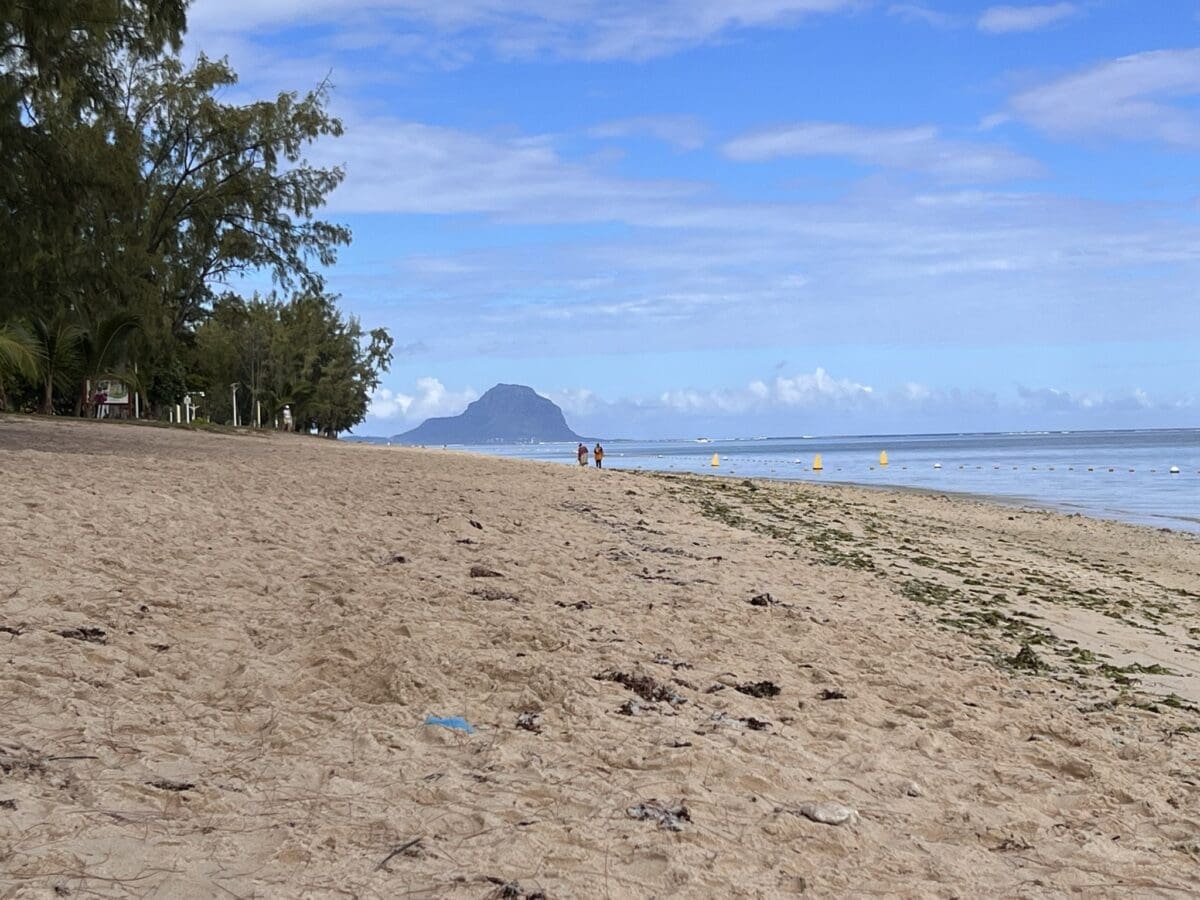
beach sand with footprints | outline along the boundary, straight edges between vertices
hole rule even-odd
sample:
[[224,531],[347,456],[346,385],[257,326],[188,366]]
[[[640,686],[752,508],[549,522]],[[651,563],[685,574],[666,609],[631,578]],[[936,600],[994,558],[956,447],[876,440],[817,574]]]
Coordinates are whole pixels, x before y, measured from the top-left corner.
[[[358,446],[288,435],[231,435],[91,422],[0,418],[0,896],[718,897],[857,896],[1189,896],[1200,892],[1200,541],[1191,536],[941,495],[616,472],[429,451]],[[425,724],[429,716],[462,717],[475,731]]]

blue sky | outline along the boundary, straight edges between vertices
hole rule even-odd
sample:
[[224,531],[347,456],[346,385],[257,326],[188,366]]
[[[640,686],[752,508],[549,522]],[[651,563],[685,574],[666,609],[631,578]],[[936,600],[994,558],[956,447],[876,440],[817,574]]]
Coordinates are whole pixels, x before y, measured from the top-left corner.
[[346,136],[310,148],[312,162],[345,165],[347,176],[325,212],[355,232],[327,280],[348,311],[391,330],[399,350],[360,434],[397,434],[431,415],[454,414],[497,381],[527,383],[562,405],[576,431],[612,437],[1200,426],[1200,0],[1081,0],[1033,3],[859,0],[194,0],[186,54],[228,55],[243,81],[232,98],[314,86],[330,72]]

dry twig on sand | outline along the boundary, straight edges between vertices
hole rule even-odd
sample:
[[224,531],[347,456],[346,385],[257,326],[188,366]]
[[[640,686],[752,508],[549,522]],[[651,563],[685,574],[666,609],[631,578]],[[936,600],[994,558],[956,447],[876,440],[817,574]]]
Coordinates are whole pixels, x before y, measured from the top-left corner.
[[385,869],[387,863],[395,857],[416,846],[421,842],[422,837],[416,837],[406,842],[393,850],[376,866],[376,870]]

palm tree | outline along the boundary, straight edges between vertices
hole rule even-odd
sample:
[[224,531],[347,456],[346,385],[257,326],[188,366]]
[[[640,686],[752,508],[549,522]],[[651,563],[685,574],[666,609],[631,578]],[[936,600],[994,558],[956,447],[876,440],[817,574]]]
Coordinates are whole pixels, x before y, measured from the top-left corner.
[[41,358],[38,344],[20,325],[13,323],[0,325],[0,410],[7,408],[7,398],[4,388],[4,378],[17,374],[34,383],[39,382]]
[[80,329],[79,346],[83,372],[83,379],[80,385],[75,413],[79,414],[90,400],[88,393],[90,387],[104,380],[118,380],[130,385],[135,390],[139,389],[136,378],[125,366],[129,340],[141,328],[140,319],[135,314],[116,312],[92,322]]
[[124,366],[129,340],[140,327],[138,316],[119,311],[94,320],[74,311],[60,310],[50,318],[34,317],[29,320],[39,363],[34,380],[42,392],[40,413],[53,414],[55,395],[75,395],[75,414],[80,414],[90,399],[88,395],[89,387],[103,380],[120,380],[136,387],[136,379]]
[[50,318],[36,317],[30,318],[30,325],[41,355],[41,363],[38,382],[42,392],[42,399],[39,412],[52,415],[55,389],[63,392],[71,390],[75,384],[74,380],[81,363],[80,342],[83,330],[70,319],[61,309]]

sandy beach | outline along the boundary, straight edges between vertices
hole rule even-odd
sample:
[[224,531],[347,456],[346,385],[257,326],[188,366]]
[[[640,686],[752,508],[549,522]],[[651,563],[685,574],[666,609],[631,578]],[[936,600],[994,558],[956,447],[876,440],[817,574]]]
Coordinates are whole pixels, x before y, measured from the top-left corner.
[[[227,434],[0,415],[0,896],[177,897],[902,897],[1193,896],[1200,892],[1200,541],[1194,536],[959,498],[843,487],[626,473],[269,434]],[[424,724],[428,716],[463,716],[475,733]]]

